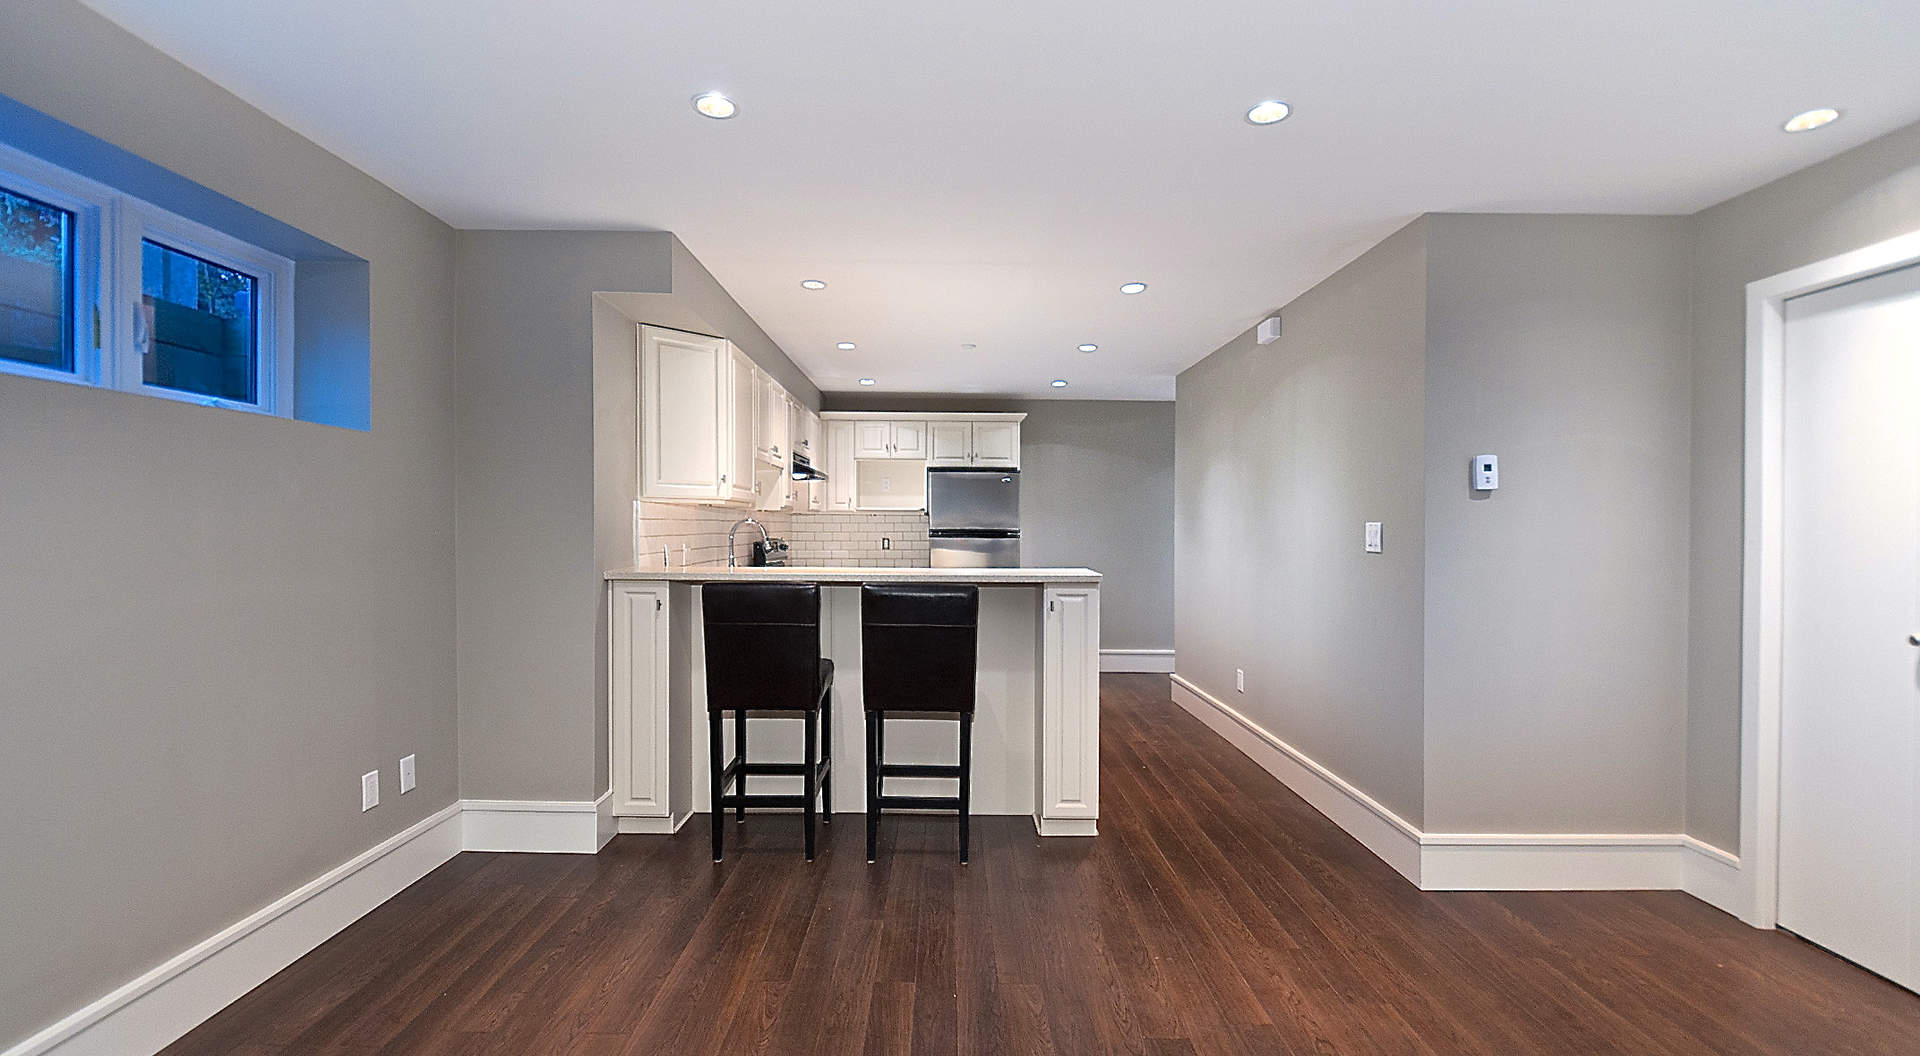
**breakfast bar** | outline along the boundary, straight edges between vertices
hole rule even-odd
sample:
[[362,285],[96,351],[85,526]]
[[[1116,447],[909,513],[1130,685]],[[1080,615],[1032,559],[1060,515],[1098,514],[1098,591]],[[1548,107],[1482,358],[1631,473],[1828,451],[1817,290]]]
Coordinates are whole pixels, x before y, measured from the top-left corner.
[[[668,833],[711,808],[702,587],[719,582],[808,583],[821,586],[821,655],[836,663],[833,721],[824,732],[832,746],[836,811],[864,812],[860,587],[867,583],[964,584],[979,587],[978,700],[973,736],[972,814],[1030,816],[1041,836],[1093,836],[1099,815],[1099,573],[1089,568],[694,568],[608,571],[611,809],[620,833]],[[887,761],[950,765],[956,756],[952,723],[910,723],[887,735]],[[800,722],[756,719],[755,751],[775,758],[800,759],[802,736]],[[799,777],[755,777],[756,792],[798,793]],[[942,793],[938,778],[888,778],[906,792]]]

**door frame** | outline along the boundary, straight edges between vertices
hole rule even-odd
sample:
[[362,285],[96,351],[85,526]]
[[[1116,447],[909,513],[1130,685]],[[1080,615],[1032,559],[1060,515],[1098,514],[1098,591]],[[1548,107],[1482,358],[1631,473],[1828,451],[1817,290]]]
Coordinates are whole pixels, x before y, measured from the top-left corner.
[[1784,464],[1783,428],[1784,396],[1785,309],[1788,299],[1920,263],[1920,230],[1749,283],[1746,298],[1745,502],[1743,526],[1740,856],[1743,904],[1733,907],[1744,921],[1761,929],[1776,927],[1778,906],[1782,679]]

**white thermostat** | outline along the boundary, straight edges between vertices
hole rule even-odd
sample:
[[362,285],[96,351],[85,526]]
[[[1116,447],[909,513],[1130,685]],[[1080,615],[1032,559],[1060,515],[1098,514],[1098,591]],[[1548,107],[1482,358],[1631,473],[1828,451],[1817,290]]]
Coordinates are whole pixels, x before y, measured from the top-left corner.
[[1472,486],[1474,490],[1487,491],[1495,490],[1499,487],[1498,476],[1498,457],[1492,454],[1473,455],[1472,462]]

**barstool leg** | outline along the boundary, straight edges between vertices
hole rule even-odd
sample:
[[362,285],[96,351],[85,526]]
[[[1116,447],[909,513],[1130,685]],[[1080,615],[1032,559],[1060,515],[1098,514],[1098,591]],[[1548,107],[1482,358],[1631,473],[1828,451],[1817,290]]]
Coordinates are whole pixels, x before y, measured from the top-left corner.
[[[743,765],[747,756],[747,714],[744,709],[735,712],[735,756]],[[744,768],[738,778],[736,792],[744,796],[747,790]],[[745,816],[745,805],[741,804],[736,809],[736,822],[743,824]]]
[[833,819],[832,796],[832,749],[835,729],[832,719],[832,692],[829,688],[824,697],[822,716],[822,734],[821,761],[825,771],[822,781],[822,820],[824,824],[831,825]]
[[880,814],[880,769],[882,762],[880,735],[882,715],[869,710],[865,714],[866,736],[866,776],[867,798],[866,821],[867,860],[870,865],[877,860],[877,837]]
[[971,729],[973,717],[970,713],[962,716],[960,730],[959,818],[960,860],[963,865],[969,861],[970,813]]
[[805,716],[804,782],[804,839],[806,860],[812,862],[815,856],[815,812],[818,711],[808,711]]
[[719,712],[713,710],[710,714],[710,777],[712,832],[711,836],[713,861],[718,862],[722,860],[723,850],[723,831],[722,826],[725,812],[722,804],[723,786],[722,779],[724,770],[722,756],[723,719]]

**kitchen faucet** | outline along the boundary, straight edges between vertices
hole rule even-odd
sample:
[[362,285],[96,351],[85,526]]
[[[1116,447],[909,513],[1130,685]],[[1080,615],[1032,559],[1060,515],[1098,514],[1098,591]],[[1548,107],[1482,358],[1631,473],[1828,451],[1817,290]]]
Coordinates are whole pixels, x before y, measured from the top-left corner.
[[763,548],[770,546],[770,537],[764,525],[756,519],[749,517],[738,521],[730,528],[728,536],[728,559],[727,564],[729,569],[737,568],[737,559],[735,547],[735,535],[739,527],[743,525],[751,525],[758,529],[762,537]]

